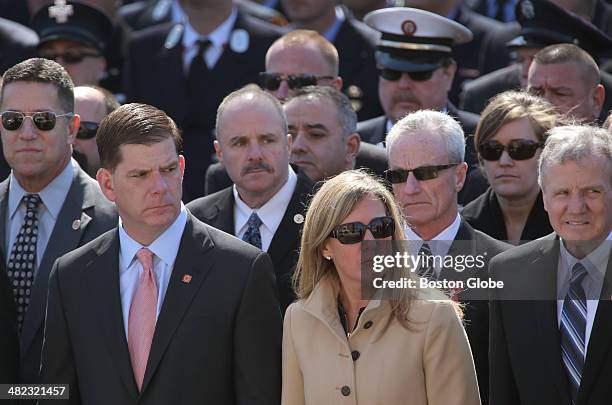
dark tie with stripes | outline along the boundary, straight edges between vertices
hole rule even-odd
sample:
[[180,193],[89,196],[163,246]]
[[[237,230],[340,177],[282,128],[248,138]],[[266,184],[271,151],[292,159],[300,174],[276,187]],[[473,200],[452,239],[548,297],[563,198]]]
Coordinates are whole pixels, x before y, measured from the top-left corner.
[[421,258],[421,265],[417,271],[417,273],[420,277],[425,278],[429,280],[436,280],[436,275],[434,269],[432,257],[432,252],[430,247],[428,243],[423,243],[423,244],[418,254]]
[[571,404],[576,404],[577,397],[582,375],[585,357],[585,335],[587,315],[587,308],[585,292],[581,284],[587,273],[585,267],[579,262],[573,266],[569,290],[564,300],[560,325],[562,357],[567,373],[570,385]]

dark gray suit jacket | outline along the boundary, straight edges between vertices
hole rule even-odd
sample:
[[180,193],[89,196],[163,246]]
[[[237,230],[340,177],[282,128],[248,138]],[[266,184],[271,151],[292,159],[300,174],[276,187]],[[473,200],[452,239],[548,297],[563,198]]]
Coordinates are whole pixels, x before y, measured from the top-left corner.
[[[43,383],[71,383],[71,400],[48,402],[52,404],[90,405],[243,404],[264,405],[280,403],[281,381],[281,346],[282,324],[271,261],[265,253],[227,234],[202,223],[189,214],[156,326],[142,387],[139,394],[133,374],[122,314],[119,278],[119,233],[117,228],[57,260],[50,277],[48,311],[43,352]],[[185,281],[184,275],[191,275],[189,282]]]
[[[21,381],[27,383],[34,383],[38,381],[43,337],[43,329],[47,296],[48,279],[53,264],[58,257],[84,244],[117,225],[118,219],[114,204],[108,201],[101,191],[97,182],[87,175],[81,168],[75,171],[73,181],[59,214],[45,251],[39,264],[32,289],[30,302],[23,326],[20,342]],[[7,215],[9,183],[10,177],[0,184],[0,248],[5,258],[8,252],[4,252],[6,241]],[[73,228],[76,220],[80,221],[76,230]]]

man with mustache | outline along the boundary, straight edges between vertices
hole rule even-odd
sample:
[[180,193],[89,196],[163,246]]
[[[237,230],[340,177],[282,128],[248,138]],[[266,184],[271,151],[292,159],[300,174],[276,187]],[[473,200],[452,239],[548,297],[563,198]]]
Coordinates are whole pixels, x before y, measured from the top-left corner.
[[[376,58],[380,74],[379,87],[379,98],[386,115],[359,123],[357,130],[363,141],[375,144],[385,141],[386,135],[393,124],[411,112],[424,109],[436,110],[448,113],[460,122],[466,135],[472,134],[478,122],[478,115],[459,110],[448,101],[448,94],[452,85],[457,66],[451,55],[453,45],[469,42],[472,38],[472,33],[465,27],[444,17],[426,11],[409,8],[389,8],[370,13],[364,20],[368,25],[381,32],[382,35],[377,47]],[[469,164],[475,162],[475,157],[468,153],[466,160]],[[468,141],[468,151],[472,142]]]
[[295,299],[291,284],[291,276],[298,257],[299,234],[304,220],[305,202],[313,187],[312,181],[303,173],[297,174],[289,165],[291,141],[286,118],[280,103],[274,97],[253,84],[229,94],[217,109],[215,150],[220,161],[226,169],[234,185],[202,198],[194,200],[187,206],[194,216],[206,223],[233,235],[267,252],[271,256],[275,269],[282,311]]

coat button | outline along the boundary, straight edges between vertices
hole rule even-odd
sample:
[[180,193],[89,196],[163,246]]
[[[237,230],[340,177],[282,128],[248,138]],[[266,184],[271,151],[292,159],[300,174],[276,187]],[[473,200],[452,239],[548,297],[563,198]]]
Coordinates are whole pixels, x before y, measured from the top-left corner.
[[352,359],[355,361],[360,357],[360,352],[356,350],[355,350],[351,352]]
[[343,396],[349,396],[351,391],[349,386],[344,386],[341,388],[341,392]]
[[373,322],[371,321],[367,321],[364,325],[364,329],[368,329],[372,327],[373,326]]

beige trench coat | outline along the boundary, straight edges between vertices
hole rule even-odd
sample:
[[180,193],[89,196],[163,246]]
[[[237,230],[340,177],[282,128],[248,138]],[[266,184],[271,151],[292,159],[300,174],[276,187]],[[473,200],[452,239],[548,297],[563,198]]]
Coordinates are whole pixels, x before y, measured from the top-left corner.
[[284,321],[283,348],[283,372],[282,405],[330,405],[334,404],[373,405],[480,405],[480,400],[474,365],[466,334],[451,302],[436,300],[414,300],[409,314],[414,330],[407,330],[394,319],[385,331],[391,308],[387,301],[371,301],[362,314],[355,329],[348,340],[341,325],[337,309],[337,287],[324,278],[306,300],[301,300],[289,306]]

